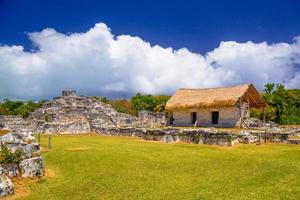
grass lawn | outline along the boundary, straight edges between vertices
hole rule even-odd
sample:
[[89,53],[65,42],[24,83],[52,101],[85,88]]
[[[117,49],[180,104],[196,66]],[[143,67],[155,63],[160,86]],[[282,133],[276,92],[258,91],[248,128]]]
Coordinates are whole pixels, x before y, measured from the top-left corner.
[[[53,149],[43,152],[47,167],[47,176],[37,181],[30,182],[28,190],[24,188],[17,189],[16,198],[19,191],[28,191],[18,199],[53,199],[164,199],[228,199],[232,200],[237,199],[300,199],[300,146],[279,144],[255,145],[240,145],[233,147],[222,147],[181,143],[173,144],[167,144],[142,140],[137,138],[88,135],[78,136],[52,136]],[[42,137],[43,146],[47,145],[47,137]]]

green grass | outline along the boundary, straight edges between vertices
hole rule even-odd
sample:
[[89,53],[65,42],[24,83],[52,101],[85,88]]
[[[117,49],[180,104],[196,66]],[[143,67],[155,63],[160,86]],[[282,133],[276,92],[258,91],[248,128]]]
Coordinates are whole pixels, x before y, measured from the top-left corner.
[[[255,145],[240,145],[233,147],[222,147],[179,143],[175,144],[166,144],[142,140],[137,138],[109,136],[81,135],[79,136],[52,136],[52,142],[53,148],[49,151],[43,153],[48,169],[54,172],[55,176],[44,178],[30,185],[30,194],[22,199],[81,199],[179,199],[240,199],[300,199],[300,146],[279,144]],[[47,137],[42,137],[42,145],[47,145]]]

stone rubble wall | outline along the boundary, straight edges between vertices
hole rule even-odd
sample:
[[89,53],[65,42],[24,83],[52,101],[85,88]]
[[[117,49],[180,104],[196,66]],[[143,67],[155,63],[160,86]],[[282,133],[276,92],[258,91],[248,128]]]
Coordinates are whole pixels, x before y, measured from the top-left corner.
[[3,128],[1,129],[15,130],[15,131],[23,129],[27,127],[28,125],[28,123],[21,117],[23,116],[15,116],[11,115],[3,116],[0,115],[0,129]]
[[35,139],[32,135],[32,132],[26,130],[22,130],[18,132],[13,132],[0,136],[1,147],[0,150],[1,152],[5,145],[9,151],[14,152],[20,149],[23,153],[20,163],[0,163],[0,198],[10,195],[14,193],[14,185],[10,177],[40,177],[45,175],[45,164],[44,160],[41,156],[41,149],[39,144],[35,143]]
[[246,119],[245,120],[245,125],[246,123],[247,127],[251,128],[262,129],[267,129],[265,130],[277,128],[280,126],[274,122],[270,121],[269,121],[266,123],[258,119],[254,118],[248,118]]
[[138,112],[139,121],[140,121],[142,127],[157,126],[161,126],[165,125],[167,121],[165,115],[165,113],[161,112],[152,112],[143,110]]
[[167,128],[144,128],[125,127],[121,128],[105,128],[95,130],[99,134],[115,135],[126,136],[133,136],[140,137],[146,140],[151,140],[165,142],[169,143],[182,141],[181,142],[202,144],[206,144],[224,146],[232,146],[238,143],[250,144],[251,143],[262,143],[266,142],[275,143],[289,143],[289,136],[295,134],[293,131],[287,132],[278,132],[269,130],[268,132],[256,131],[257,130],[247,131],[241,131],[238,133],[233,133],[229,131],[220,131],[216,129],[212,128],[187,129]]

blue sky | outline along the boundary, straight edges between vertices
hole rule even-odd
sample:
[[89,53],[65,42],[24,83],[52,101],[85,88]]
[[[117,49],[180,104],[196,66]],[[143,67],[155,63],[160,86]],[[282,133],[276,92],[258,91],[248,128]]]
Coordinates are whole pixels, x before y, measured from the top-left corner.
[[127,1],[71,0],[73,1],[59,0],[44,1],[38,0],[0,0],[0,43],[5,44],[22,44],[27,48],[31,48],[31,44],[24,32],[40,31],[46,27],[53,27],[58,31],[64,33],[85,31],[98,22],[104,22],[113,30],[115,34],[128,34],[141,37],[152,44],[159,44],[160,46],[178,48],[185,47],[195,52],[204,53],[218,46],[220,41],[227,41],[232,40],[240,42],[244,42],[248,41],[259,42],[266,41],[271,43],[276,42],[291,42],[294,36],[300,34],[300,0],[273,0],[269,1],[257,0],[246,1],[232,0],[216,1],[212,0],[196,1],[181,0],[151,1]]
[[[58,94],[60,89],[68,88],[77,89],[83,94],[104,95],[118,97],[127,97],[136,92],[153,93],[172,93],[177,87],[210,87],[252,82],[262,89],[265,82],[281,82],[290,87],[299,87],[300,75],[299,71],[300,39],[295,39],[300,33],[300,1],[287,0],[283,1],[181,1],[177,0],[167,1],[82,1],[74,0],[70,1],[58,0],[47,1],[27,0],[0,0],[0,69],[2,73],[2,81],[0,81],[0,99],[7,98],[41,98]],[[69,45],[71,40],[79,46],[90,44],[81,53],[79,48],[74,55],[65,55],[63,60],[57,59],[63,54],[59,50]],[[252,66],[256,69],[262,69],[262,74],[248,70]],[[166,72],[158,75],[152,71],[164,68]],[[23,91],[25,86],[32,89],[27,92]],[[74,70],[71,78],[68,73],[70,69]],[[116,37],[129,35],[129,39],[123,36],[119,41]],[[53,72],[59,70],[63,74],[58,75]],[[74,36],[81,33],[81,40]],[[187,80],[176,81],[183,76]],[[62,79],[68,79],[67,83],[59,81]],[[98,34],[99,38],[94,38],[93,33]],[[22,84],[12,83],[15,79]],[[103,48],[109,42],[110,48]],[[111,34],[112,38],[101,34]],[[132,82],[125,80],[131,76]],[[141,48],[137,53],[132,50]],[[141,69],[148,72],[142,74]],[[88,71],[98,73],[82,73]],[[160,49],[153,48],[156,44]],[[41,80],[47,81],[42,85]],[[168,47],[172,48],[170,53]]]

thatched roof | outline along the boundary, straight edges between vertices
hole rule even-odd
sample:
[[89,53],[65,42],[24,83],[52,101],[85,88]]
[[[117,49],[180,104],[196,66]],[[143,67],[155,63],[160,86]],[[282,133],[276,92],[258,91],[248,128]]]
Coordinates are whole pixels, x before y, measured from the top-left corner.
[[170,111],[175,110],[186,110],[192,108],[209,108],[214,107],[235,106],[240,100],[249,101],[250,107],[265,107],[266,105],[265,101],[262,98],[259,93],[252,84],[244,84],[236,86],[228,87],[214,88],[200,89],[181,89],[177,90],[173,96],[169,100],[166,105],[166,110]]

